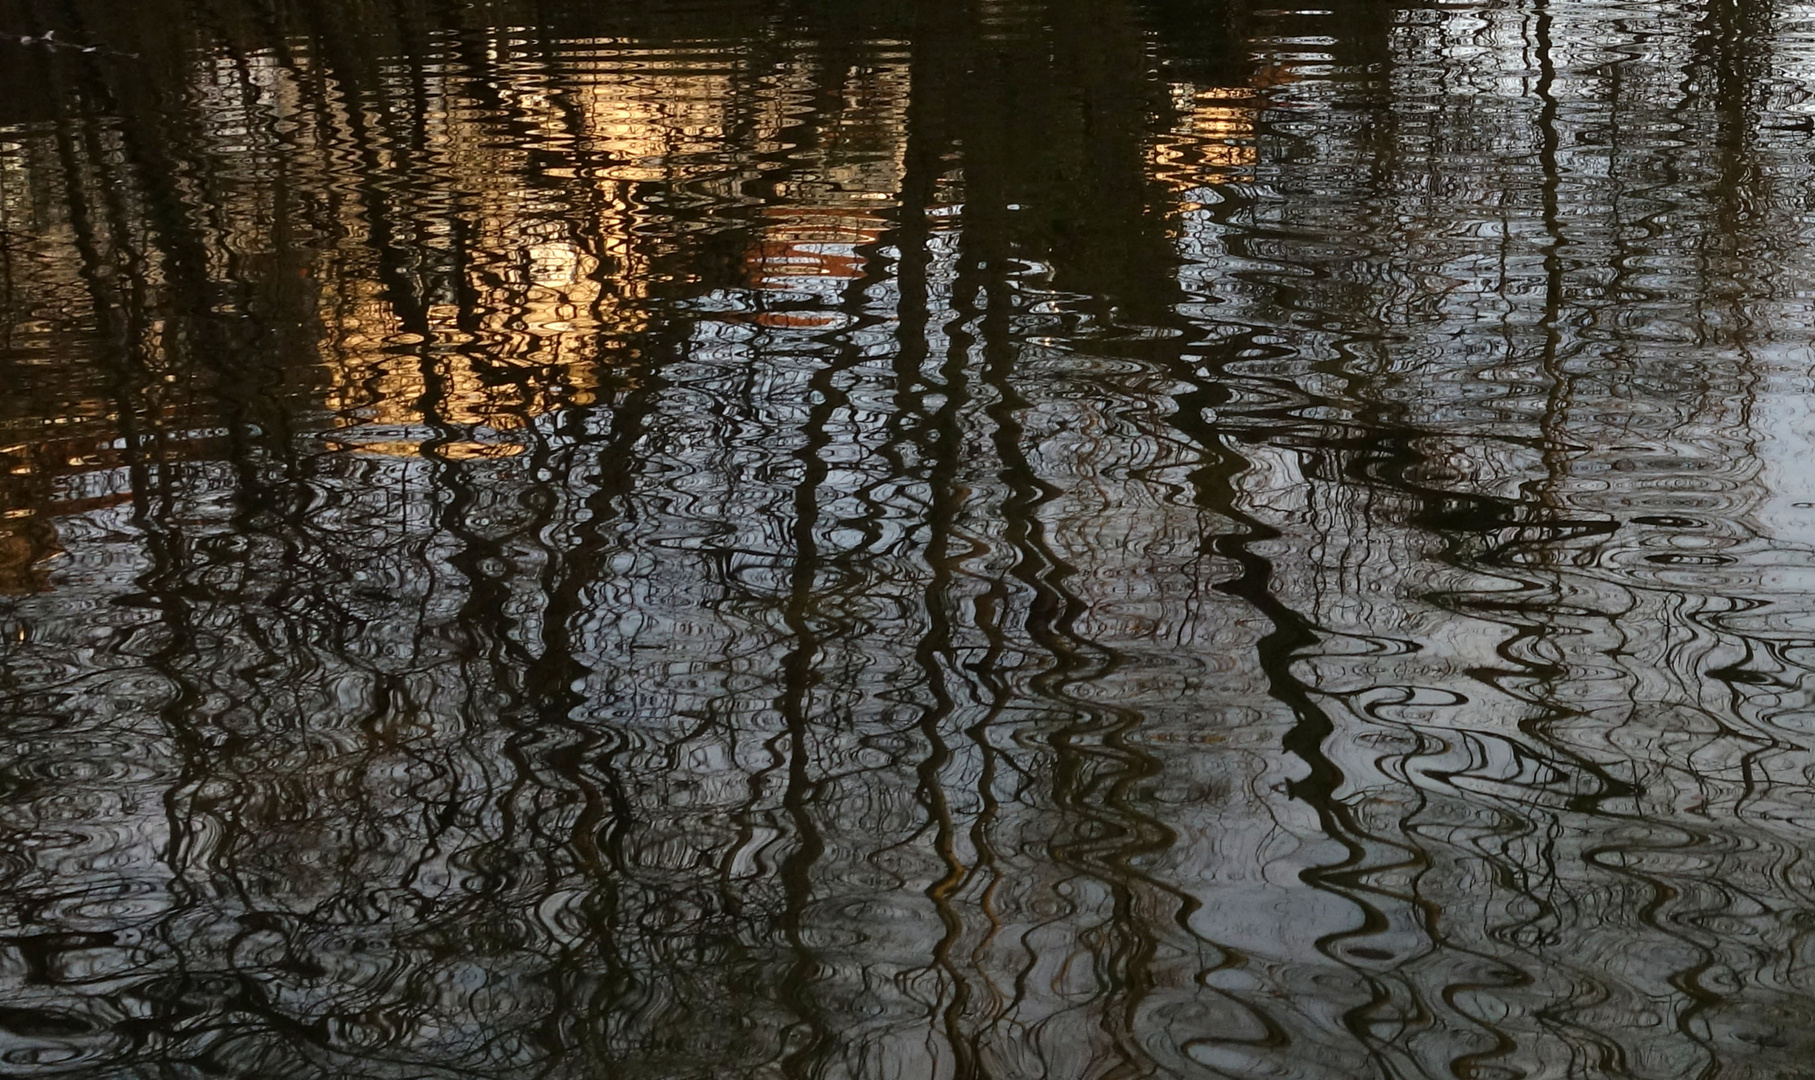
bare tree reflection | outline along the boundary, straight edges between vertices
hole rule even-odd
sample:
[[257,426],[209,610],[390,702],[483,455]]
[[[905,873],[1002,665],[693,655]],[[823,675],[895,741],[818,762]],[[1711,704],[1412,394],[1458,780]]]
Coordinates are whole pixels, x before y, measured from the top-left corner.
[[1803,14],[1784,5],[1666,4],[1645,16],[1593,0],[1301,10],[1061,0],[700,6],[237,0],[111,8],[0,3],[11,93],[0,110],[0,362],[16,390],[0,404],[0,866],[0,1068],[102,1075],[1249,1075],[1795,1075],[1809,1030],[1803,947],[1810,489],[1797,480],[1807,344]]

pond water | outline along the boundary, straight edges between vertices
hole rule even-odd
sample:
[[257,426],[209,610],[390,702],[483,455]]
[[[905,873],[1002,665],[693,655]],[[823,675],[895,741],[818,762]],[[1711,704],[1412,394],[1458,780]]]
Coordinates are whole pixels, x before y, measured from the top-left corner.
[[1815,1056],[1815,5],[1778,0],[1323,0],[1308,9],[1231,0],[389,0],[0,1],[0,1075],[1099,1080],[1134,1077],[1811,1078]]

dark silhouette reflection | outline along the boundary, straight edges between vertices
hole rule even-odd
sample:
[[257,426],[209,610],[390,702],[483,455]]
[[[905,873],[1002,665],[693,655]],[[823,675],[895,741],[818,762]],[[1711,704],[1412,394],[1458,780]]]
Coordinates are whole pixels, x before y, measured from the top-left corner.
[[0,1072],[93,1076],[1786,1077],[1813,1075],[1807,931],[1815,485],[1809,478],[1809,17],[1788,4],[1563,1],[1290,9],[1217,0],[372,4],[351,0],[0,4],[0,706]]

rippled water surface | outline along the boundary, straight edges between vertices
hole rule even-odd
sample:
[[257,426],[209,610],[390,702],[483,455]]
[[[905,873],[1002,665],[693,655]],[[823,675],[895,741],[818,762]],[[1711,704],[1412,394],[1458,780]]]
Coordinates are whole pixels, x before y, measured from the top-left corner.
[[1134,1077],[1804,1079],[1815,1076],[1815,10],[1793,0],[1332,0],[1313,10],[1235,0],[136,0],[0,0],[0,1074],[95,1077],[1118,1079]]

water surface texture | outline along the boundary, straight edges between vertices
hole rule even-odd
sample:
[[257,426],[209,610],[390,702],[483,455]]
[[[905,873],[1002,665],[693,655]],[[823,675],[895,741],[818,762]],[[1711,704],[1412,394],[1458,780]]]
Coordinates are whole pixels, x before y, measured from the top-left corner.
[[0,1075],[93,1077],[1116,1080],[1137,1077],[1807,1080],[1815,1068],[1815,7],[1791,0],[1327,0],[1315,10],[1228,0],[497,0],[0,0]]

